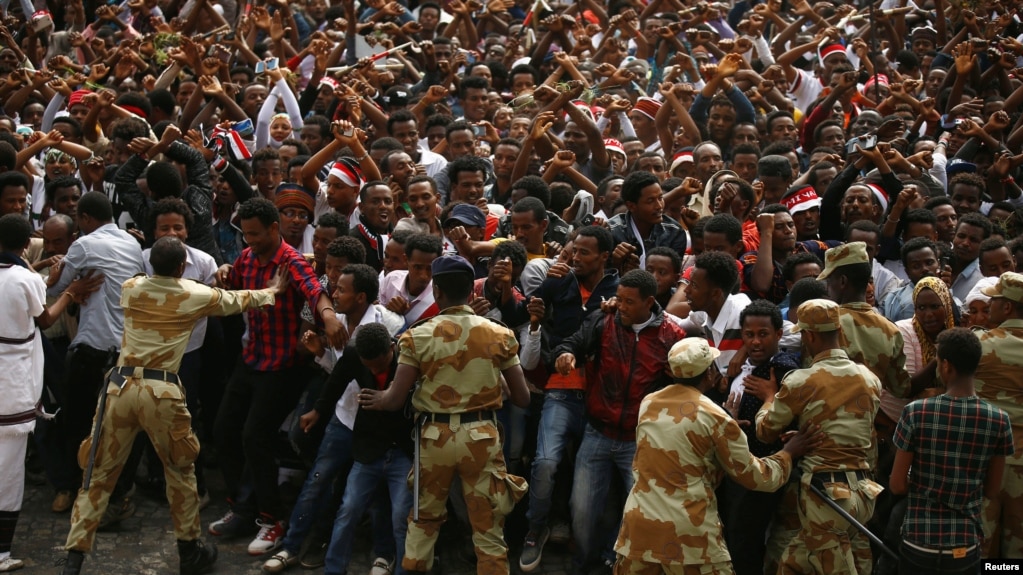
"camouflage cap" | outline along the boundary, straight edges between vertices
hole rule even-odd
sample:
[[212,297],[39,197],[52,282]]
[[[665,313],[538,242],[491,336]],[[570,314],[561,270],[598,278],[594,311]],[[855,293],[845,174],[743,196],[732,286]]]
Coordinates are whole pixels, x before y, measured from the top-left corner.
[[865,242],[851,242],[828,249],[825,255],[825,268],[822,273],[818,275],[817,280],[825,280],[836,268],[848,265],[866,263],[870,263],[867,254]]
[[827,332],[840,330],[839,305],[832,300],[822,299],[812,299],[801,304],[797,310],[797,322],[789,331],[796,333],[804,330],[816,332]]
[[1005,272],[999,277],[998,281],[995,285],[980,289],[981,293],[992,298],[1004,298],[1012,300],[1016,302],[1023,303],[1023,274],[1012,272]]
[[678,379],[688,379],[696,377],[706,372],[709,367],[720,355],[720,350],[711,347],[705,339],[698,337],[690,337],[681,340],[674,344],[668,355],[668,362],[673,376]]

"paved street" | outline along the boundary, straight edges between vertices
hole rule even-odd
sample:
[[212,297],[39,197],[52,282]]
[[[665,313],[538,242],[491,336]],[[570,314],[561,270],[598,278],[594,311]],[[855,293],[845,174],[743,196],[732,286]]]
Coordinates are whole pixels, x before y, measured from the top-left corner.
[[[144,495],[136,495],[137,513],[115,529],[98,535],[94,552],[86,560],[83,573],[99,575],[170,575],[178,573],[177,551],[167,505]],[[47,485],[40,485],[38,476],[30,475],[26,487],[25,499],[12,550],[13,556],[24,560],[27,567],[19,572],[29,574],[59,574],[65,554],[63,546],[68,530],[70,513],[56,514],[50,511],[53,493]],[[258,575],[264,558],[252,558],[245,552],[249,539],[218,543],[220,556],[215,573],[222,575]],[[570,559],[565,547],[550,543],[545,550],[543,567],[535,573],[564,575],[569,571]],[[368,575],[373,557],[366,527],[357,536],[354,560],[349,570],[353,575]],[[441,554],[442,575],[469,575],[475,572],[474,566],[455,557],[459,552]],[[223,514],[227,508],[221,497],[202,512],[203,528]],[[213,494],[222,493],[219,472],[208,469],[207,474]],[[510,554],[513,573],[520,573],[517,568],[518,548],[522,540],[520,536],[513,538],[513,548]],[[456,537],[442,549],[465,545],[468,537]],[[323,569],[305,571],[296,565],[288,573],[323,574]],[[513,518],[509,523],[520,526]]]

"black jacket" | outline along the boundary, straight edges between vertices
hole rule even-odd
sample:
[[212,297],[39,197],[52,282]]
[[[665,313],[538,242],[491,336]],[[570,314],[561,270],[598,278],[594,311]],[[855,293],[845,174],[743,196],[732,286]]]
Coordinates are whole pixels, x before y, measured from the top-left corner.
[[[200,153],[182,142],[174,142],[165,153],[167,157],[186,166],[188,185],[179,196],[191,209],[193,216],[193,223],[189,231],[187,244],[208,254],[214,258],[218,265],[224,263],[214,238],[212,225],[213,209],[213,192],[208,164]],[[136,183],[148,166],[148,161],[137,155],[132,155],[118,170],[115,176],[115,189],[121,203],[125,206],[132,218],[140,226],[149,242],[154,236],[154,223],[150,217],[150,211],[155,203],[154,199],[142,193]]]
[[[353,455],[355,460],[361,463],[371,463],[384,456],[389,449],[397,447],[411,457],[413,453],[412,431],[413,419],[411,415],[410,394],[403,409],[396,411],[377,411],[365,410],[360,405],[356,417],[353,438]],[[361,389],[380,389],[376,378],[368,368],[364,366],[354,346],[349,345],[335,366],[315,406],[316,411],[323,417],[331,417],[334,413],[335,404],[342,396],[350,381],[354,379]],[[398,353],[395,349],[385,386],[393,380],[397,365]]]

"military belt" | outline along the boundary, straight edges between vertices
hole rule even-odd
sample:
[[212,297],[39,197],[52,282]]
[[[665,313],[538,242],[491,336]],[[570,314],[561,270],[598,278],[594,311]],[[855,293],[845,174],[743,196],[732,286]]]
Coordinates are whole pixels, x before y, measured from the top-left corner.
[[[147,368],[142,368],[142,379],[156,380],[176,384],[180,384],[179,379],[176,373],[164,370],[160,370]],[[109,380],[122,388],[128,378],[134,378],[138,368],[129,366],[122,366],[113,369],[110,373]]]
[[476,411],[460,413],[429,413],[425,414],[427,421],[449,424],[454,420],[456,424],[493,420],[497,419],[494,410],[482,410]]
[[857,480],[863,480],[868,478],[866,472],[863,470],[850,470],[846,471],[818,472],[812,475],[812,480],[815,481],[825,483],[848,483],[848,474],[853,474]]

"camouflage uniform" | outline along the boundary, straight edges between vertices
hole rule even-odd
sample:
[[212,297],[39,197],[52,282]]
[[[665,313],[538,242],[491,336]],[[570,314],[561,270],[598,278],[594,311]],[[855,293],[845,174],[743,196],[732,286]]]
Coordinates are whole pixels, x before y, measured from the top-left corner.
[[[176,375],[195,322],[204,316],[237,314],[254,307],[274,304],[273,290],[227,291],[210,288],[197,282],[167,277],[146,277],[140,274],[123,283],[121,305],[124,310],[124,332],[121,353],[116,370],[124,380],[123,387],[109,379],[107,385],[106,406],[89,489],[80,491],[75,503],[65,549],[90,552],[97,527],[138,432],[145,430],[164,466],[167,493],[176,539],[183,541],[197,540],[200,534],[199,502],[194,475],[194,461],[199,451],[199,443],[192,431],[190,416]],[[80,465],[86,466],[92,441],[91,435],[81,445],[78,456]]]
[[[614,575],[669,573],[732,573],[731,559],[725,543],[715,492],[723,471],[744,487],[761,491],[775,491],[787,482],[793,462],[787,452],[779,452],[761,460],[750,453],[746,437],[737,423],[722,409],[693,386],[675,384],[646,396],[641,404],[637,429],[637,447],[634,462],[634,485],[625,504],[622,526],[615,547],[619,556]],[[675,378],[692,378],[704,373],[719,353],[700,338],[689,338],[676,343],[668,355]]]
[[[984,499],[984,529],[985,539],[982,552],[982,557],[1023,558],[1023,319],[1009,319],[990,331],[978,333],[982,348],[982,355],[974,380],[977,396],[1008,413],[1014,440],[1014,455],[1007,458],[998,500]],[[981,290],[986,296],[1011,298],[1017,305],[1023,305],[1023,275],[1007,271],[995,285]]]
[[435,542],[446,516],[446,504],[450,487],[456,475],[460,478],[472,528],[477,557],[477,573],[491,575],[508,574],[507,547],[503,537],[504,518],[527,491],[525,479],[507,474],[502,451],[502,445],[493,412],[502,406],[502,389],[499,382],[500,372],[518,364],[518,345],[513,331],[482,317],[476,316],[468,305],[447,308],[439,315],[419,323],[404,333],[399,340],[399,362],[417,368],[422,376],[412,398],[413,408],[425,416],[420,441],[420,466],[419,521],[410,519],[402,567],[411,571],[428,571],[433,563]]
[[[903,335],[895,325],[866,302],[848,302],[840,306],[841,346],[852,361],[868,368],[880,379],[884,392],[899,398],[908,398],[911,391],[911,377],[905,366],[906,361]],[[861,242],[851,242],[828,250],[826,254],[826,268],[817,278],[823,280],[835,269],[844,265],[869,263],[865,244]],[[879,458],[883,463],[877,477],[886,485],[893,454],[889,436],[878,438],[872,429],[875,440],[868,454],[869,469],[877,470]],[[858,571],[862,575],[870,573],[874,558],[867,538],[859,537],[854,540]],[[887,515],[886,510],[890,504],[880,506],[878,520],[883,521]],[[877,439],[881,439],[883,443],[879,446]]]
[[[783,380],[778,394],[766,402],[756,416],[757,434],[762,441],[773,442],[796,419],[800,427],[809,421],[820,425],[825,437],[824,443],[802,458],[798,508],[801,526],[800,534],[791,540],[782,557],[778,573],[855,574],[859,572],[853,552],[855,540],[862,538],[858,531],[809,489],[811,482],[862,523],[872,516],[875,498],[883,489],[867,477],[873,422],[880,403],[881,383],[869,369],[853,362],[842,349],[833,349],[817,354],[809,368],[790,372]],[[809,300],[798,309],[799,322],[795,328],[829,332],[837,329],[840,321],[837,303],[826,300]]]

